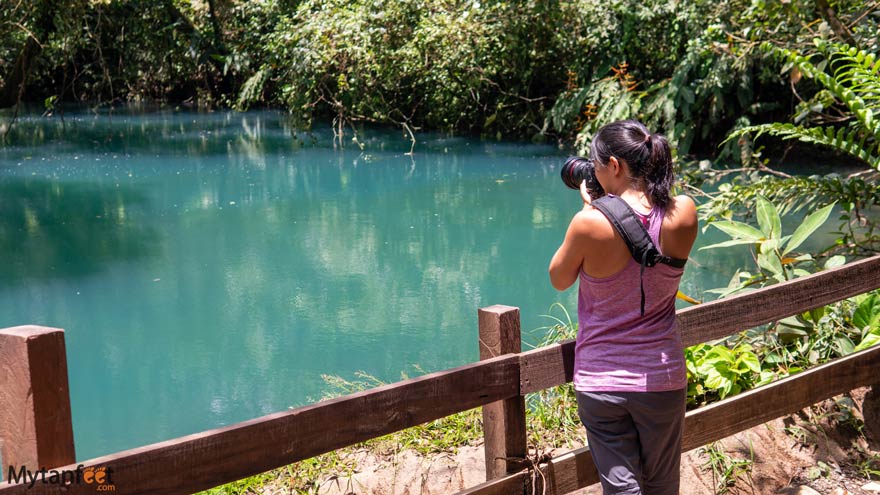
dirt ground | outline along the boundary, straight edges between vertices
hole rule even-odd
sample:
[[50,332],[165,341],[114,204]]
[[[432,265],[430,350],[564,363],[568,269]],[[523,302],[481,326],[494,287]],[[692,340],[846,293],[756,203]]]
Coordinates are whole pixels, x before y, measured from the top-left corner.
[[[865,495],[880,494],[880,483],[870,480],[871,471],[880,474],[880,399],[866,387],[802,410],[796,414],[775,420],[728,437],[710,446],[683,453],[681,469],[681,493],[687,495],[729,494],[836,495]],[[367,451],[356,451],[347,455],[354,456],[357,468],[353,474],[339,476],[328,473],[318,493],[322,495],[413,495],[452,494],[485,481],[483,445],[461,447],[455,452],[423,456],[407,450],[383,457]],[[602,495],[599,486],[595,485],[573,493],[581,495]],[[263,493],[272,494],[288,493],[282,482],[266,489]],[[547,448],[542,452],[558,455],[568,450]]]

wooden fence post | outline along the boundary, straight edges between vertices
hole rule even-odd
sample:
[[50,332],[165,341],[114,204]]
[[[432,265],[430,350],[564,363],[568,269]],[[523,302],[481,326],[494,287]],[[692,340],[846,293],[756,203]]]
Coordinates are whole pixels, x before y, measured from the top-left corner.
[[75,463],[75,456],[71,417],[64,333],[62,329],[34,326],[20,326],[0,330],[0,453],[4,470],[11,466],[17,470],[24,466],[29,470],[49,469]]
[[[487,481],[521,470],[527,453],[525,411],[524,396],[520,396],[496,402],[483,406],[483,425],[485,441],[486,475]],[[495,305],[479,309],[478,315],[480,360],[483,360],[509,353],[521,353],[520,321],[519,308],[500,305]]]

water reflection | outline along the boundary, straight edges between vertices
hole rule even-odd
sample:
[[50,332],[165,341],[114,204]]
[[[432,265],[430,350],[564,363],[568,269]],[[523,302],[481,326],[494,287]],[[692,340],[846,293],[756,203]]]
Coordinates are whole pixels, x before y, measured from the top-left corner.
[[0,252],[4,253],[4,263],[0,264],[0,287],[32,283],[34,279],[84,276],[99,271],[108,264],[121,260],[132,260],[156,254],[159,244],[157,230],[142,222],[140,217],[146,205],[146,196],[135,187],[119,187],[97,183],[63,183],[43,178],[25,178],[17,177],[0,180]]
[[324,139],[325,132],[302,133],[293,128],[283,114],[276,112],[242,113],[179,113],[167,110],[150,113],[120,112],[96,114],[82,113],[70,113],[62,119],[58,116],[47,118],[36,115],[24,115],[17,119],[8,136],[8,141],[12,146],[3,151],[7,159],[14,160],[32,154],[36,148],[47,143],[54,143],[58,151],[78,151],[87,149],[93,152],[177,155],[232,154],[253,157],[279,147],[330,146]]

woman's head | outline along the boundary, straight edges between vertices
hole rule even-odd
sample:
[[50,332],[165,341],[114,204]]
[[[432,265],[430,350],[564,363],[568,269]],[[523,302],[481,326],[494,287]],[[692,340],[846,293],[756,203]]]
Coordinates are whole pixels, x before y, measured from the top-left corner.
[[670,201],[670,190],[674,181],[670,148],[666,138],[659,134],[652,134],[643,123],[633,120],[624,120],[611,123],[601,128],[593,138],[590,149],[590,156],[598,167],[606,166],[612,157],[625,162],[634,186],[643,188],[652,203],[661,207],[666,207]]

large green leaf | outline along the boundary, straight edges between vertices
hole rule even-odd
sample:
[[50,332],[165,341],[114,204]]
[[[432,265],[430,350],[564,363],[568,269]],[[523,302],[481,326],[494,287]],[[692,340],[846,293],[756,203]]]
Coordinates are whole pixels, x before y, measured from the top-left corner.
[[775,275],[781,276],[783,273],[783,268],[779,259],[774,252],[770,251],[771,252],[762,252],[758,254],[757,259],[759,267],[768,271]]
[[876,329],[880,329],[880,294],[875,293],[864,299],[857,307],[853,315],[853,323],[857,328],[862,329],[868,327],[872,331]]
[[725,395],[728,390],[732,387],[733,383],[729,377],[716,372],[708,373],[705,383],[706,387],[710,388],[710,389],[722,391],[722,395]]
[[785,249],[783,254],[787,254],[798,247],[826,221],[836,203],[833,203],[807,216],[794,232]]
[[765,197],[760,194],[757,198],[757,217],[759,225],[766,238],[772,239],[781,237],[781,220],[776,207]]
[[880,335],[873,333],[869,333],[854,349],[854,353],[871,347],[875,345],[880,342]]
[[851,354],[856,349],[851,339],[845,335],[838,335],[835,339],[835,346],[840,354],[843,356]]
[[721,230],[735,239],[746,239],[754,241],[759,241],[765,238],[764,234],[759,230],[747,224],[736,221],[717,221],[710,224]]
[[737,245],[748,244],[754,244],[758,242],[750,239],[734,239],[706,246],[699,248],[699,250],[705,250],[726,247]]
[[739,364],[743,364],[749,370],[753,372],[757,373],[761,372],[760,363],[757,357],[754,353],[750,352],[745,352],[740,355],[737,361],[737,366],[739,369]]

